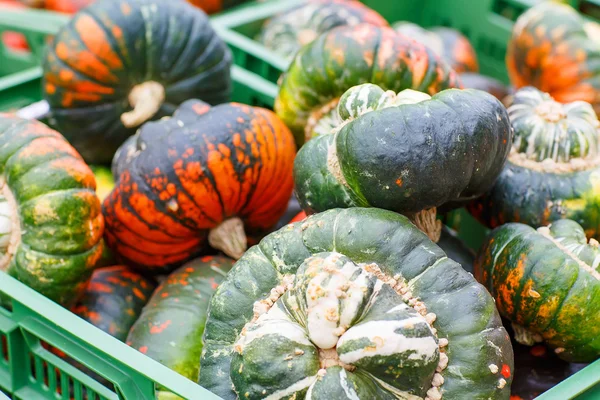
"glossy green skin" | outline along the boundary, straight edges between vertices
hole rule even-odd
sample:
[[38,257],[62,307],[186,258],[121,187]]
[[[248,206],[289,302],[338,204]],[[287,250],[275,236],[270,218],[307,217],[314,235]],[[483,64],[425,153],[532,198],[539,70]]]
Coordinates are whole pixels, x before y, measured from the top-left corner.
[[456,73],[430,50],[423,45],[396,33],[393,29],[362,24],[356,27],[339,27],[331,30],[300,50],[282,79],[274,108],[277,114],[293,132],[298,148],[305,142],[305,126],[311,114],[342,95],[348,88],[365,83],[372,83],[396,92],[409,88],[432,94],[444,89],[461,86]]
[[493,188],[481,198],[469,205],[468,209],[480,222],[489,227],[494,228],[508,222],[520,222],[535,227],[543,226],[557,220],[566,218],[574,220],[583,227],[588,237],[600,238],[600,167],[596,167],[589,170],[565,174],[541,172],[518,166],[508,161],[504,169],[498,178]]
[[[495,97],[481,91],[449,89],[417,104],[404,104],[375,110],[356,117],[335,133],[318,137],[307,143],[298,153],[294,167],[295,190],[302,208],[309,213],[340,207],[378,207],[402,213],[410,213],[441,206],[448,208],[459,206],[489,190],[507,158],[512,138],[512,133],[505,108]],[[333,172],[327,155],[335,148],[345,183]],[[430,117],[422,118],[426,112]]]
[[[475,277],[486,286],[495,299],[499,312],[510,321],[542,336],[545,342],[557,352],[559,357],[569,362],[591,362],[600,356],[600,280],[576,262],[574,258],[549,239],[527,225],[516,223],[509,223],[494,230],[478,254],[475,265]],[[592,269],[592,265],[597,269],[600,258],[600,249],[587,244],[583,229],[572,220],[560,220],[550,225],[550,234]]]
[[[171,115],[182,102],[192,98],[201,99],[213,105],[228,101],[232,87],[230,75],[232,56],[227,46],[214,32],[205,13],[184,1],[130,0],[109,0],[94,3],[79,13],[57,33],[48,49],[43,63],[44,73],[44,96],[51,108],[49,122],[66,137],[88,162],[108,164],[121,143],[136,132],[139,127],[126,128],[120,120],[122,113],[132,110],[128,98],[131,89],[142,82],[156,81],[165,87],[165,101],[150,121]],[[85,45],[94,42],[94,47]]]
[[68,308],[74,305],[83,292],[103,252],[104,244],[101,238],[104,226],[99,201],[95,193],[95,181],[91,171],[76,152],[61,135],[37,121],[29,121],[8,117],[0,117],[0,173],[14,197],[20,222],[20,239],[8,264],[7,273],[54,301]]
[[234,261],[222,256],[207,256],[190,261],[169,275],[157,289],[127,336],[127,344],[191,380],[197,380],[199,367],[198,362],[203,347],[202,336],[206,321],[209,302],[218,285],[224,280],[227,273],[233,265]]
[[[225,399],[236,399],[236,393],[232,390],[230,377],[238,372],[230,366],[234,352],[233,346],[245,324],[252,319],[254,302],[270,297],[271,290],[282,283],[283,274],[294,274],[306,259],[317,253],[335,251],[346,256],[355,263],[377,263],[385,274],[391,276],[400,275],[410,283],[411,293],[425,303],[428,311],[436,314],[437,318],[434,324],[439,338],[448,338],[447,354],[449,358],[448,368],[442,371],[445,381],[441,388],[445,399],[485,398],[509,399],[511,376],[506,377],[507,382],[502,390],[497,387],[502,376],[490,372],[489,364],[513,370],[512,347],[493,302],[487,291],[456,263],[445,257],[444,252],[404,217],[395,213],[378,209],[353,208],[332,210],[312,216],[302,222],[291,224],[264,238],[259,245],[253,247],[238,261],[212,299],[205,331],[199,384]],[[320,385],[324,390],[312,393],[314,399],[346,398],[333,383]],[[361,399],[377,398],[370,388],[364,387]],[[278,382],[261,381],[267,385]]]

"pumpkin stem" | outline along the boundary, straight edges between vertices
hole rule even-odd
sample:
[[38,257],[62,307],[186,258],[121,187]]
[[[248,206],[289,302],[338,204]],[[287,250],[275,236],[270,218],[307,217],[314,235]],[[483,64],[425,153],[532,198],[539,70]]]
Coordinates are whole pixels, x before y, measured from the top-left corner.
[[208,237],[209,243],[213,248],[223,251],[227,255],[237,260],[243,255],[247,248],[247,239],[244,230],[243,221],[239,218],[235,217],[226,220],[216,227],[211,230]]
[[325,349],[319,348],[318,350],[320,366],[321,369],[326,369],[333,366],[340,366],[349,371],[353,371],[357,368],[352,365],[344,363],[340,359],[336,348]]
[[531,332],[522,326],[514,323],[512,323],[512,327],[514,331],[514,336],[516,341],[521,344],[529,346],[533,346],[536,343],[542,342],[543,338],[539,334]]
[[0,183],[2,187],[0,191],[0,270],[6,272],[21,240],[21,230],[17,204],[13,195],[10,189],[3,179]]
[[437,214],[437,209],[434,207],[429,209],[420,211],[416,213],[410,218],[417,228],[418,228],[422,231],[436,244],[439,240],[441,235],[442,225],[441,221],[436,218]]
[[133,87],[128,98],[131,106],[133,110],[126,112],[121,115],[121,120],[124,126],[128,128],[134,128],[141,125],[155,115],[162,105],[165,99],[165,90],[163,85],[154,81],[147,81]]

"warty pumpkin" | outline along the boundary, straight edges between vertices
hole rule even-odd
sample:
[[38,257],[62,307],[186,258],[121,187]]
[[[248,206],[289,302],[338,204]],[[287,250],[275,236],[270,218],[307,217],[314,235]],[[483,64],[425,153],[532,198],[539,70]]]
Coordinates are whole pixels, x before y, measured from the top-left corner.
[[571,220],[559,220],[546,227],[535,228],[519,223],[509,223],[495,229],[484,244],[475,262],[475,276],[490,292],[495,299],[499,312],[513,323],[516,341],[530,345],[542,341],[546,342],[561,359],[572,362],[591,362],[600,356],[600,346],[598,339],[600,332],[600,245],[592,238],[588,244],[583,228]]
[[58,133],[39,122],[0,115],[0,268],[27,285],[60,304],[69,307],[81,296],[94,269],[103,252],[102,236],[104,228],[104,222],[99,201],[95,192],[96,185],[93,173],[73,147]]
[[400,398],[453,399],[477,398],[508,399],[513,367],[512,346],[491,297],[484,288],[403,216],[381,209],[350,208],[330,210],[289,225],[266,237],[258,245],[251,248],[234,266],[211,300],[205,332],[199,383],[224,399],[376,399]]
[[592,107],[581,101],[565,104],[558,103],[549,95],[531,87],[520,89],[513,97],[508,112],[514,131],[514,142],[507,162],[493,187],[486,195],[469,205],[470,211],[479,221],[492,228],[507,222],[522,222],[535,227],[546,225],[555,220],[563,218],[573,219],[583,226],[589,237],[600,237],[600,123]]
[[475,73],[479,71],[479,67],[475,50],[465,35],[455,29],[444,27],[432,27],[426,29],[413,23],[404,21],[400,21],[392,25],[392,28],[398,32],[411,38],[425,45],[432,50],[440,57],[448,63],[450,67],[458,73],[471,72]]
[[318,36],[338,26],[354,26],[364,23],[379,26],[388,26],[387,20],[357,0],[311,0],[287,10],[283,13],[268,20],[263,26],[257,40],[271,50],[288,59],[292,59],[299,49],[315,40]]
[[365,83],[373,83],[385,89],[397,92],[409,88],[428,93],[432,95],[443,89],[460,86],[455,72],[435,55],[433,51],[387,27],[380,27],[367,24],[362,24],[354,27],[337,27],[320,36],[314,41],[300,50],[282,78],[274,109],[278,115],[294,133],[298,147],[311,138],[328,132],[340,122],[337,118],[336,107],[342,94],[353,86]]
[[508,72],[512,83],[517,89],[527,86],[533,86],[553,96],[557,101],[565,103],[580,100],[592,104],[596,112],[600,112],[600,25],[594,22],[587,21],[576,11],[568,5],[547,1],[532,7],[520,16],[513,28],[512,35],[508,45],[506,60]]
[[[167,277],[156,290],[127,335],[127,344],[191,380],[198,381],[199,361],[203,345],[202,338],[206,321],[210,299],[235,262],[227,257],[217,256],[206,256],[188,262]],[[168,399],[181,399],[164,388],[159,388],[158,400]]]
[[146,124],[118,150],[113,163],[113,172],[117,178],[115,188],[104,202],[103,209],[106,220],[106,239],[112,250],[129,265],[136,266],[148,272],[165,272],[198,254],[207,243],[235,258],[239,258],[246,248],[246,235],[258,235],[276,224],[285,211],[293,189],[292,172],[295,147],[291,133],[275,114],[265,109],[234,103],[212,107],[198,100],[184,102],[171,118]]
[[110,163],[117,148],[145,122],[172,114],[178,105],[191,98],[199,98],[211,104],[228,101],[231,89],[230,68],[232,59],[230,51],[222,40],[215,34],[205,14],[184,1],[126,0],[107,0],[95,3],[79,13],[57,33],[45,56],[43,82],[44,96],[51,108],[49,118],[50,124],[60,130],[89,163]]
[[294,164],[295,191],[302,208],[309,213],[340,207],[374,207],[387,209],[407,215],[436,242],[439,238],[442,223],[436,220],[436,209],[440,207],[447,209],[460,206],[486,192],[501,171],[510,149],[512,133],[506,109],[496,98],[482,91],[473,90],[448,89],[433,96],[407,89],[397,94],[371,84],[364,84],[352,88],[342,95],[337,110],[341,124],[330,133],[311,140],[300,149]]

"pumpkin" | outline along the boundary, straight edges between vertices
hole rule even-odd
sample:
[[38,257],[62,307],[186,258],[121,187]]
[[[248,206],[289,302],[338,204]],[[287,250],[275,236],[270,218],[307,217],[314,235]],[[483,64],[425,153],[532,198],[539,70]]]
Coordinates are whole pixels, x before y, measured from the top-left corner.
[[392,26],[394,30],[415,40],[425,45],[450,65],[457,73],[470,72],[479,72],[479,67],[475,50],[467,38],[461,33],[455,29],[444,27],[434,27],[426,29],[410,22],[402,21],[396,23]]
[[592,238],[588,244],[583,229],[574,221],[565,219],[557,221],[548,226],[536,229],[520,223],[509,223],[493,230],[477,257],[475,264],[475,276],[494,296],[499,312],[513,323],[517,342],[530,345],[543,341],[548,344],[561,359],[572,362],[591,362],[600,356],[600,346],[597,339],[600,332],[600,274],[598,270],[600,263],[600,245]]
[[246,231],[249,236],[258,235],[275,225],[285,211],[293,189],[292,172],[295,147],[291,133],[275,114],[265,109],[233,103],[210,107],[199,100],[191,100],[184,103],[170,119],[145,124],[136,135],[128,140],[117,153],[113,165],[113,173],[118,177],[114,189],[104,202],[103,207],[107,225],[106,238],[111,249],[129,265],[136,266],[148,272],[166,272],[198,254],[207,243],[235,258],[239,258],[246,249]]
[[81,9],[86,7],[93,3],[96,0],[45,0],[44,7],[48,10],[64,13],[71,14],[77,13]]
[[473,398],[508,399],[512,377],[513,357],[510,341],[491,298],[485,289],[403,216],[386,210],[367,208],[330,210],[289,225],[263,239],[260,244],[251,248],[234,266],[211,300],[205,331],[199,384],[226,400],[238,398],[355,399],[420,398]]
[[307,216],[306,212],[302,211],[296,215],[290,222],[291,223],[298,222],[302,221],[307,218]]
[[95,180],[92,172],[72,146],[58,133],[39,122],[0,115],[0,268],[30,287],[56,302],[69,308],[80,297],[103,251],[102,235],[104,228],[104,222],[99,201],[95,193]]
[[[233,265],[235,261],[221,256],[206,256],[187,263],[169,275],[154,293],[140,316],[131,329],[127,338],[127,344],[189,379],[194,381],[198,380],[199,364],[203,342],[202,337],[206,321],[209,302],[216,289]],[[158,398],[178,398],[163,388],[158,392]]]
[[89,163],[105,164],[110,162],[117,148],[145,122],[172,114],[179,104],[191,98],[200,98],[213,105],[228,100],[231,89],[230,69],[232,53],[216,35],[203,12],[182,1],[157,2],[152,0],[107,0],[95,3],[79,13],[57,33],[45,56],[43,82],[44,96],[50,106],[50,124],[60,130]]
[[232,7],[237,5],[249,1],[247,0],[186,0],[191,4],[201,9],[208,14],[212,14]]
[[600,26],[594,22],[588,22],[570,6],[553,2],[542,2],[521,15],[514,26],[508,46],[506,59],[509,76],[512,83],[517,89],[527,86],[533,86],[553,96],[557,101],[565,103],[580,100],[592,104],[596,112],[600,112],[600,43]]
[[118,265],[95,270],[84,294],[72,311],[81,318],[121,341],[125,340],[130,329],[139,316],[144,306],[148,301],[154,290],[155,285],[153,281],[134,272],[125,266]]
[[353,86],[365,83],[373,83],[387,90],[399,91],[409,88],[433,94],[443,89],[459,86],[457,75],[428,48],[397,33],[389,27],[381,27],[365,24],[353,27],[339,27],[331,30],[300,50],[282,79],[274,107],[277,114],[294,133],[298,148],[309,138],[326,133],[339,124],[336,111],[336,107],[341,95]]
[[257,40],[269,49],[290,60],[301,47],[313,41],[320,35],[338,26],[355,26],[362,23],[366,23],[378,26],[388,26],[387,20],[357,0],[309,0],[309,1],[292,8],[279,15],[267,20],[258,36]]
[[600,124],[592,107],[584,102],[561,104],[535,88],[529,87],[516,92],[508,111],[514,130],[514,144],[505,167],[490,192],[469,206],[470,211],[480,222],[492,228],[507,222],[521,222],[536,227],[542,226],[561,218],[573,219],[583,226],[588,236],[599,237],[600,221],[600,136],[598,130]]
[[294,167],[295,191],[302,208],[309,213],[340,207],[378,207],[406,214],[435,241],[439,240],[441,225],[436,219],[436,209],[442,206],[448,209],[458,206],[486,192],[502,169],[510,148],[512,134],[507,113],[503,105],[494,97],[484,92],[473,90],[448,89],[433,96],[411,90],[405,90],[396,95],[393,91],[384,92],[379,86],[364,84],[352,88],[342,95],[337,110],[341,124],[330,133],[311,140],[298,152]]
[[510,93],[509,89],[501,82],[493,78],[483,75],[475,73],[463,73],[459,75],[464,88],[481,90],[489,93],[501,101],[504,101]]

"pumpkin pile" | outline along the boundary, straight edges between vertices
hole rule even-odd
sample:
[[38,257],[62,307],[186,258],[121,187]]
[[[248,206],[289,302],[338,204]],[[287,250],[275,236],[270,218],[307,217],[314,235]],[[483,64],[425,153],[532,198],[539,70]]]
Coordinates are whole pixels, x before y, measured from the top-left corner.
[[[42,91],[50,106],[49,125],[0,114],[0,268],[100,329],[225,399],[504,399],[534,396],[600,356],[600,159],[599,28],[565,5],[545,2],[526,11],[515,24],[506,60],[513,88],[480,74],[476,49],[462,32],[443,27],[424,28],[403,20],[390,25],[383,17],[356,0],[308,0],[264,22],[257,40],[291,62],[280,80],[273,110],[232,102],[231,52],[201,9],[214,13],[242,1],[174,1],[139,0],[47,1],[45,6],[73,13],[88,2],[54,38],[45,54]],[[476,255],[444,221],[462,207],[492,231]],[[57,349],[45,346],[98,381],[105,380]],[[157,399],[177,399],[166,387],[157,387]]]

